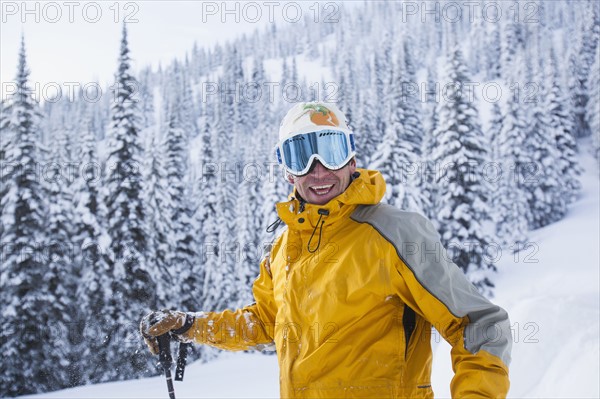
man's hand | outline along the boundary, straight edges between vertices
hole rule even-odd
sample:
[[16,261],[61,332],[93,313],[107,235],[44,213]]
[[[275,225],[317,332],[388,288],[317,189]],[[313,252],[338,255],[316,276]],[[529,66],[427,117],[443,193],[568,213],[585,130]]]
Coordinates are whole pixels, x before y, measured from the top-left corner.
[[169,333],[173,337],[181,341],[180,335],[186,332],[193,325],[194,317],[190,314],[178,311],[167,310],[154,311],[146,315],[140,322],[140,332],[144,339],[152,354],[157,355],[159,352],[158,341],[156,337]]

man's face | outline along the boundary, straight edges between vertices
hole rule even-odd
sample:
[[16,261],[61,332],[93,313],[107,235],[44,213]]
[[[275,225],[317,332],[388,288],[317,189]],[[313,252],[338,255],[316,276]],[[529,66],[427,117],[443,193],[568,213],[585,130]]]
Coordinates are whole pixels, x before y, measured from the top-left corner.
[[316,164],[310,172],[303,176],[298,176],[290,175],[289,180],[295,187],[302,198],[309,203],[320,205],[324,204],[345,191],[351,181],[351,177],[356,169],[356,162],[353,158],[346,166],[338,170],[330,170],[326,168],[317,160],[314,161]]

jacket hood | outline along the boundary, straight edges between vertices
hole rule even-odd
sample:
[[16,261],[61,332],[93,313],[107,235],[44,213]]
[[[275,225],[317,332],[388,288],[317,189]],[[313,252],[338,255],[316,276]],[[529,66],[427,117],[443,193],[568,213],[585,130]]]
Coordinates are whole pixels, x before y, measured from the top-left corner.
[[320,215],[319,210],[323,209],[328,211],[327,219],[329,224],[342,216],[348,215],[359,205],[371,205],[379,203],[385,194],[386,186],[384,179],[380,172],[374,170],[356,169],[356,176],[345,191],[325,204],[319,205],[301,202],[295,189],[289,197],[288,201],[277,204],[277,211],[279,216],[286,225],[299,228],[306,227],[313,227],[316,225]]

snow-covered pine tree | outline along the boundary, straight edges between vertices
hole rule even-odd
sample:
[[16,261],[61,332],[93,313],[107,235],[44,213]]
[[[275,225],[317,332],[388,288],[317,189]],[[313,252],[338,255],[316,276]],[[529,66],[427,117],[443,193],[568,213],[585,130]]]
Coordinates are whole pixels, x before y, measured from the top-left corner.
[[[78,150],[79,158],[79,168],[72,186],[74,207],[73,230],[73,235],[78,248],[85,254],[83,263],[93,262],[89,265],[99,266],[95,262],[100,260],[100,255],[103,251],[99,245],[103,230],[105,211],[99,193],[99,187],[101,176],[101,167],[98,156],[97,143],[93,126],[94,122],[93,110],[90,105],[85,112],[78,126],[79,136]],[[83,269],[87,269],[87,265],[81,265]]]
[[[219,204],[217,211],[218,237],[219,253],[217,267],[212,270],[212,277],[216,279],[214,284],[209,283],[210,291],[204,293],[210,297],[212,309],[224,309],[236,303],[238,294],[235,288],[235,277],[236,257],[238,251],[235,233],[238,228],[240,221],[235,212],[239,185],[241,181],[241,170],[239,160],[241,159],[240,148],[248,139],[248,126],[250,122],[246,119],[248,115],[246,108],[247,104],[242,96],[229,94],[220,99],[217,109],[219,125],[215,131],[217,135],[216,141],[218,150],[219,169],[217,183],[217,196]],[[241,59],[237,46],[233,45],[226,54],[224,73],[221,82],[221,87],[233,88],[242,86],[245,82]]]
[[[178,113],[181,111],[177,109],[172,109],[172,106],[181,95],[183,85],[181,80],[183,76],[181,64],[176,58],[168,67],[163,77],[163,84],[161,84],[161,101],[162,107],[160,114],[160,126],[167,126],[170,112],[174,112]],[[159,134],[158,139],[160,140],[163,136]]]
[[486,38],[486,49],[487,49],[485,58],[486,62],[483,71],[486,75],[488,80],[495,80],[500,79],[502,73],[500,60],[502,52],[501,47],[501,43],[500,28],[495,24],[491,29],[487,31]]
[[[574,202],[581,190],[581,184],[579,180],[582,171],[577,156],[577,144],[572,131],[572,120],[567,111],[568,98],[565,96],[566,92],[563,88],[562,83],[559,66],[554,47],[549,46],[550,51],[549,60],[545,65],[545,96],[543,99],[543,108],[549,112],[551,130],[554,134],[555,145],[557,150],[558,160],[558,174],[563,193],[562,195],[567,204]],[[593,113],[597,115],[598,111]]]
[[[76,299],[76,290],[80,275],[75,256],[77,252],[72,239],[73,233],[73,197],[69,182],[70,177],[67,166],[71,164],[67,150],[70,146],[67,129],[63,130],[55,130],[47,171],[44,175],[44,183],[48,207],[48,211],[45,230],[46,237],[43,260],[47,267],[40,290],[49,297],[54,297],[40,313],[42,325],[54,326],[56,331],[61,331],[60,336],[48,341],[43,367],[47,370],[52,370],[57,383],[52,390],[81,384],[83,368],[78,364],[79,353],[73,351],[68,335],[77,321],[80,309]],[[55,367],[58,363],[62,367]]]
[[[524,187],[527,183],[527,172],[531,163],[529,155],[525,149],[526,131],[526,125],[523,108],[516,96],[509,96],[502,112],[501,126],[500,131],[492,144],[496,149],[498,164],[501,168],[502,176],[498,183],[498,190],[494,197],[493,205],[495,210],[496,234],[504,244],[517,244],[528,228],[527,220],[528,210],[527,195]],[[518,52],[513,62],[513,77],[509,77],[508,84],[512,85],[517,82],[524,68],[522,52]]]
[[198,106],[195,102],[190,81],[190,74],[189,67],[184,67],[176,59],[172,65],[166,78],[167,82],[163,87],[164,91],[163,98],[164,126],[168,125],[170,116],[165,116],[170,112],[175,114],[177,120],[187,137],[186,139],[189,140],[197,136],[199,132],[197,123],[198,115]]
[[[10,120],[6,102],[4,99],[0,99],[0,169],[2,173],[0,176],[0,215],[3,215],[3,203],[2,199],[7,195],[7,186],[4,179],[7,179],[10,174],[14,173],[14,168],[11,168],[6,158],[7,152],[13,144],[12,132],[7,128]],[[4,223],[0,221],[0,237],[2,237],[4,229]]]
[[111,258],[112,278],[110,302],[102,314],[106,319],[106,327],[110,335],[107,341],[109,355],[105,371],[108,378],[113,380],[129,378],[140,375],[146,370],[154,368],[154,361],[148,357],[142,347],[143,343],[137,340],[125,339],[130,334],[137,334],[137,322],[149,310],[157,307],[157,285],[146,264],[147,246],[147,232],[145,228],[146,213],[142,196],[142,162],[143,148],[141,143],[138,106],[135,94],[137,83],[131,71],[131,62],[127,39],[126,27],[124,24],[120,51],[114,99],[111,109],[111,118],[107,140],[107,156],[103,198],[107,209],[107,232],[110,239],[109,253]]
[[[7,126],[9,121],[8,113],[7,108],[6,110],[7,105],[6,101],[4,99],[0,99],[0,129],[6,129]],[[4,153],[0,153],[2,156],[1,160],[5,159],[4,158]],[[5,147],[0,147],[0,148],[4,148]],[[4,146],[4,144],[1,145]]]
[[361,92],[362,98],[358,111],[359,117],[359,121],[354,131],[356,137],[357,155],[357,163],[359,167],[368,168],[376,150],[382,139],[383,133],[378,130],[378,125],[381,125],[380,118],[381,119],[379,101],[376,95],[375,75],[374,68],[371,68],[372,74],[372,80],[370,85]]
[[491,116],[489,123],[489,128],[487,136],[489,137],[489,142],[492,144],[489,153],[490,160],[497,163],[501,160],[499,153],[499,141],[502,128],[502,111],[499,103],[497,102],[492,103]]
[[[407,68],[406,54],[401,54],[397,60],[393,75],[392,85],[390,89],[390,97],[392,114],[388,121],[383,140],[378,147],[370,167],[380,170],[385,178],[388,187],[385,199],[387,203],[402,209],[423,212],[423,200],[418,185],[418,170],[421,159],[422,131],[417,131],[417,126],[419,119],[417,112],[418,100],[413,96],[408,96],[406,92],[407,83],[410,75]],[[417,104],[408,104],[411,102],[417,102]]]
[[358,111],[356,102],[355,101],[357,94],[357,75],[355,69],[353,58],[353,48],[347,48],[342,50],[341,51],[341,62],[337,71],[337,82],[340,89],[338,106],[344,113],[348,126],[352,129],[356,128],[354,125],[357,121]]
[[196,83],[199,77],[203,75],[206,71],[207,56],[205,47],[200,48],[197,41],[194,41],[191,52],[190,67],[191,82]]
[[[288,103],[277,102],[278,98],[270,99],[266,95],[256,108],[257,118],[260,122],[256,130],[262,141],[261,147],[261,151],[264,155],[265,168],[263,178],[260,182],[260,208],[258,212],[260,216],[259,233],[259,241],[262,248],[263,248],[274,239],[275,233],[267,231],[268,227],[278,220],[275,204],[285,200],[290,188],[284,179],[283,175],[283,171],[279,166],[275,164],[275,155],[273,150],[278,140],[278,116],[287,112]],[[266,75],[264,72],[264,67],[257,65],[255,70],[259,72],[257,76],[261,76],[266,82]],[[322,93],[326,87],[324,81],[320,87]]]
[[[487,23],[482,15],[476,13],[472,19],[469,31],[469,40],[470,44],[468,55],[468,62],[469,70],[476,74],[481,71],[485,71],[488,63],[488,57],[492,56],[489,50],[493,50],[493,48],[488,47],[488,40]],[[492,54],[499,56],[499,52],[498,54]]]
[[374,66],[376,93],[376,97],[381,107],[378,107],[377,112],[379,116],[377,129],[383,136],[387,130],[388,121],[391,114],[391,96],[393,68],[392,37],[389,32],[386,31],[380,51],[375,53]]
[[381,46],[375,53],[375,58],[373,62],[373,68],[375,75],[375,97],[379,106],[377,108],[377,129],[383,137],[387,129],[392,111],[391,91],[392,89],[392,80],[394,72],[394,55],[393,46],[394,40],[391,32],[385,32]]
[[79,167],[73,186],[73,243],[78,252],[77,265],[80,270],[81,278],[77,285],[76,297],[79,298],[79,317],[76,331],[81,334],[86,333],[81,344],[76,346],[79,350],[79,364],[94,365],[94,367],[81,367],[81,384],[97,383],[107,381],[104,377],[104,369],[108,364],[106,346],[98,315],[102,315],[111,295],[112,276],[106,255],[108,239],[104,230],[104,218],[106,214],[103,203],[100,198],[99,187],[101,183],[101,167],[98,159],[94,128],[94,109],[90,106],[85,113],[79,125],[80,136],[79,141]]
[[291,83],[293,83],[297,88],[297,86],[300,82],[299,81],[299,75],[298,70],[296,56],[292,57],[291,77]]
[[219,205],[216,193],[217,189],[218,172],[217,168],[216,135],[219,115],[215,112],[207,113],[212,108],[212,104],[205,104],[204,126],[200,134],[200,144],[198,152],[199,164],[199,174],[194,182],[195,200],[196,209],[193,217],[195,224],[199,229],[198,246],[196,250],[203,274],[199,276],[203,282],[202,290],[194,294],[182,291],[184,306],[192,307],[196,303],[198,294],[203,305],[206,301],[207,280],[218,262],[218,234],[217,209]]
[[404,198],[403,185],[407,180],[406,172],[408,167],[415,164],[418,160],[413,154],[410,140],[405,142],[401,139],[406,134],[402,122],[404,118],[402,104],[402,98],[401,71],[405,71],[401,66],[404,60],[398,59],[398,72],[394,74],[392,85],[390,86],[391,115],[387,118],[386,127],[382,140],[374,154],[370,167],[379,170],[384,176],[387,186],[385,201],[390,204],[401,208]]
[[501,41],[500,46],[500,65],[501,63],[500,69],[503,78],[508,80],[512,73],[511,67],[514,63],[515,56],[518,52],[523,50],[525,46],[525,37],[524,29],[521,22],[517,19],[507,18],[501,20],[500,28],[502,29],[500,36]]
[[[247,120],[256,120],[255,125],[251,127],[253,133],[242,147],[244,164],[242,177],[242,181],[239,187],[239,194],[236,205],[236,213],[240,223],[237,232],[240,254],[237,265],[237,277],[236,281],[240,295],[238,299],[239,305],[246,305],[252,301],[251,285],[258,273],[263,251],[263,237],[264,233],[261,229],[265,220],[262,213],[265,201],[272,201],[264,198],[262,188],[265,180],[269,179],[268,167],[272,159],[273,149],[277,132],[271,111],[273,107],[272,99],[267,96],[263,95],[254,103],[244,105],[248,112]],[[251,76],[251,82],[262,87],[267,80],[264,69],[262,57],[256,56],[254,60]],[[276,200],[269,203],[272,207]]]
[[[252,107],[253,117],[257,122],[255,125],[254,130],[257,135],[258,141],[258,147],[255,153],[260,155],[261,161],[273,161],[274,154],[273,150],[278,138],[278,133],[279,121],[276,121],[278,108],[277,103],[279,99],[274,95],[263,89],[259,99]],[[264,60],[262,57],[258,56],[254,59],[254,63],[251,75],[251,81],[262,87],[269,81],[265,71]]]
[[[512,160],[509,153],[505,155],[506,146],[502,146],[503,118],[500,106],[497,102],[492,105],[492,114],[487,135],[491,144],[490,158],[493,162],[496,172],[488,175],[492,180],[491,206],[493,219],[495,224],[495,234],[502,248],[508,247],[516,251],[523,249],[528,229],[526,214],[527,216],[528,206],[525,194],[518,186],[518,181],[511,167]],[[507,124],[512,124],[511,115],[507,119]]]
[[471,81],[460,50],[457,45],[448,53],[445,71],[445,81],[452,82],[438,108],[439,124],[434,133],[434,139],[437,145],[432,155],[433,160],[441,169],[435,180],[437,188],[436,213],[442,242],[453,260],[467,275],[471,282],[483,292],[489,293],[493,285],[489,275],[489,270],[496,270],[495,266],[485,254],[490,241],[484,230],[485,223],[491,220],[488,201],[489,190],[482,174],[477,171],[489,160],[488,150],[489,146],[480,126],[478,111],[473,97],[465,95],[463,91],[465,83]]
[[590,128],[592,139],[592,153],[600,164],[600,113],[597,112],[600,108],[600,44],[596,50],[595,62],[590,70],[589,84],[591,88],[597,88],[592,91],[590,98],[587,105],[588,109],[587,116],[587,121]]
[[237,255],[235,259],[235,277],[236,289],[238,293],[236,306],[240,307],[252,303],[253,299],[251,287],[258,274],[262,251],[259,241],[260,236],[259,232],[260,226],[256,217],[259,213],[260,201],[258,190],[259,175],[254,173],[259,169],[251,165],[258,165],[257,158],[253,153],[258,146],[250,144],[245,147],[245,165],[250,165],[249,171],[255,171],[244,175],[238,189],[238,197],[236,203],[236,213],[239,223],[235,232]]
[[[529,163],[525,171],[528,178],[522,186],[526,194],[529,206],[528,217],[529,229],[536,229],[547,225],[561,219],[566,214],[566,203],[561,185],[561,178],[559,168],[559,155],[556,147],[555,132],[552,127],[549,111],[543,102],[547,97],[547,87],[543,84],[537,83],[537,93],[521,96],[518,100],[521,105],[525,104],[529,112],[524,143],[524,149],[528,153]],[[544,82],[541,69],[535,64],[527,68],[527,75],[533,76],[528,82]],[[528,60],[536,57],[535,52],[533,57],[528,56]]]
[[281,102],[282,101],[286,101],[286,96],[285,89],[287,88],[288,84],[291,80],[291,75],[286,58],[284,57],[282,61],[282,69],[280,83],[280,96],[278,96],[278,100]]
[[440,93],[439,84],[436,79],[437,72],[436,62],[427,69],[427,85],[423,94],[425,101],[422,103],[424,111],[424,129],[421,152],[420,179],[419,186],[423,198],[425,202],[423,211],[431,219],[435,219],[435,203],[436,193],[435,176],[437,172],[435,161],[432,156],[435,148],[437,146],[433,134],[439,123],[437,111],[439,100],[438,98]]
[[[384,66],[384,62],[381,61],[381,56],[376,51],[373,55],[373,65],[372,72],[373,76],[371,77],[372,83],[374,87],[375,97],[380,101],[384,100],[384,94],[386,91],[388,86],[386,86],[386,71],[383,70]],[[382,131],[381,121],[378,119],[378,130]]]
[[498,163],[504,173],[498,176],[491,203],[493,207],[493,219],[495,223],[495,233],[502,248],[507,248],[515,252],[523,249],[527,239],[528,224],[526,216],[528,211],[528,204],[525,194],[518,186],[518,182],[515,175],[510,167],[510,162],[502,161]]
[[153,75],[150,67],[145,67],[140,73],[139,91],[138,95],[140,103],[140,116],[141,114],[140,127],[143,129],[147,128],[155,124],[154,112]]
[[[183,292],[196,293],[195,309],[200,306],[199,290],[202,286],[201,275],[196,268],[196,245],[192,229],[191,219],[191,206],[186,187],[186,178],[188,174],[189,162],[188,156],[189,136],[180,125],[179,117],[173,112],[169,117],[167,129],[162,147],[164,150],[164,173],[166,194],[168,199],[162,212],[170,219],[171,231],[168,231],[170,247],[167,258],[167,265],[175,277],[174,285],[169,300],[172,305],[178,307],[182,306]],[[182,101],[187,101],[184,96]]]
[[222,45],[218,43],[214,46],[214,47],[212,52],[210,52],[209,59],[209,70],[219,66],[223,66],[224,56],[224,49]]
[[[210,285],[209,292],[212,293],[213,309],[220,310],[233,306],[238,302],[239,293],[236,289],[236,269],[239,265],[237,258],[239,251],[236,234],[239,224],[246,222],[240,220],[236,212],[237,195],[239,194],[239,174],[238,163],[232,162],[230,163],[221,163],[222,169],[219,177],[217,197],[219,202],[217,213],[219,241],[219,254],[217,266],[213,276],[218,275],[214,284]],[[234,188],[236,197],[234,201],[232,194]]]
[[[166,158],[164,143],[158,144],[161,140],[157,138],[158,132],[154,131],[146,152],[143,197],[145,201],[147,240],[148,244],[146,265],[148,269],[152,271],[154,279],[157,283],[157,301],[160,308],[168,308],[175,307],[171,294],[173,290],[178,291],[176,287],[177,277],[173,270],[170,261],[175,244],[173,221],[171,211],[173,207],[169,193],[169,186],[166,176],[165,158]],[[167,120],[171,117],[172,113],[167,111]],[[169,119],[165,130],[169,131]]]
[[306,59],[310,61],[318,59],[320,55],[319,46],[318,34],[313,33],[312,29],[314,29],[317,25],[307,20],[308,16],[305,18],[305,22],[309,27],[310,31],[306,32],[309,36],[308,40],[304,41],[304,54],[306,54]]
[[233,215],[233,203],[229,201],[230,197],[228,191],[227,185],[234,181],[227,172],[233,170],[222,154],[231,148],[231,131],[226,120],[230,119],[226,104],[222,101],[217,100],[209,134],[214,136],[210,138],[210,144],[203,148],[203,161],[204,165],[201,177],[202,189],[199,190],[203,197],[198,210],[202,229],[203,241],[201,245],[201,250],[203,255],[205,274],[203,290],[203,309],[224,310],[233,299],[233,274],[227,271],[234,265],[227,259],[226,253],[230,250],[232,232],[229,228]]
[[180,105],[180,113],[179,118],[181,125],[181,127],[189,140],[195,137],[199,134],[198,121],[198,109],[200,104],[196,103],[193,96],[191,81],[188,70],[183,71],[182,84],[183,85],[182,89]]
[[590,96],[594,91],[598,91],[598,87],[591,86],[588,80],[590,76],[590,70],[593,64],[600,38],[600,15],[598,3],[592,0],[588,0],[584,11],[580,25],[580,31],[577,36],[578,42],[574,44],[574,51],[571,55],[570,60],[570,80],[569,84],[571,92],[573,125],[573,132],[576,138],[585,137],[590,136],[590,130],[586,119],[587,104]]
[[424,214],[428,201],[422,191],[421,170],[423,158],[422,149],[423,143],[424,129],[421,118],[422,109],[418,90],[412,90],[417,86],[416,67],[412,49],[409,43],[413,41],[408,35],[403,42],[403,52],[404,74],[400,68],[397,72],[402,74],[401,78],[402,92],[401,105],[404,111],[402,114],[403,118],[402,123],[405,133],[401,140],[410,142],[408,145],[413,152],[410,161],[410,165],[406,171],[405,196],[403,200],[402,208],[417,211]]
[[24,40],[22,37],[16,79],[16,92],[8,101],[5,110],[8,120],[3,122],[1,138],[9,137],[9,141],[3,144],[5,152],[2,179],[1,216],[2,231],[0,246],[3,257],[0,272],[0,300],[2,304],[2,328],[0,334],[0,351],[3,358],[0,373],[0,396],[14,396],[51,390],[58,382],[54,373],[46,368],[47,349],[46,334],[47,320],[45,310],[56,298],[42,287],[48,269],[40,250],[45,240],[45,225],[46,205],[43,200],[44,194],[38,171],[41,164],[38,150],[39,130],[39,110],[31,95]]
[[[239,148],[239,144],[244,142],[245,137],[240,134],[247,134],[247,129],[242,123],[247,113],[245,109],[245,100],[242,96],[241,89],[245,82],[242,64],[242,60],[238,46],[234,44],[228,47],[228,51],[225,53],[224,60],[223,74],[219,82],[219,87],[224,88],[218,101],[223,102],[222,112],[224,112],[223,127],[226,128],[226,135],[219,135],[219,145],[224,144],[224,146],[218,148],[228,148],[228,151],[223,154],[228,156],[227,161],[236,161],[240,159]],[[235,195],[235,188],[229,188],[228,200],[232,200]],[[230,184],[236,179],[227,179]],[[229,167],[232,165],[225,165]]]

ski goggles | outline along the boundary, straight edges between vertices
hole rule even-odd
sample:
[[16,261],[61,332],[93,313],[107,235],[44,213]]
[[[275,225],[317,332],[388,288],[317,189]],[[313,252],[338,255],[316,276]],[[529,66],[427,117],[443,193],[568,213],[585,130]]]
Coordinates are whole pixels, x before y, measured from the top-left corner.
[[294,175],[299,176],[305,175],[310,171],[315,159],[319,160],[327,169],[336,170],[343,168],[351,159],[355,154],[354,134],[348,132],[337,130],[320,130],[320,131],[298,134],[282,141],[277,145],[276,152],[278,162],[284,166],[288,172]]

